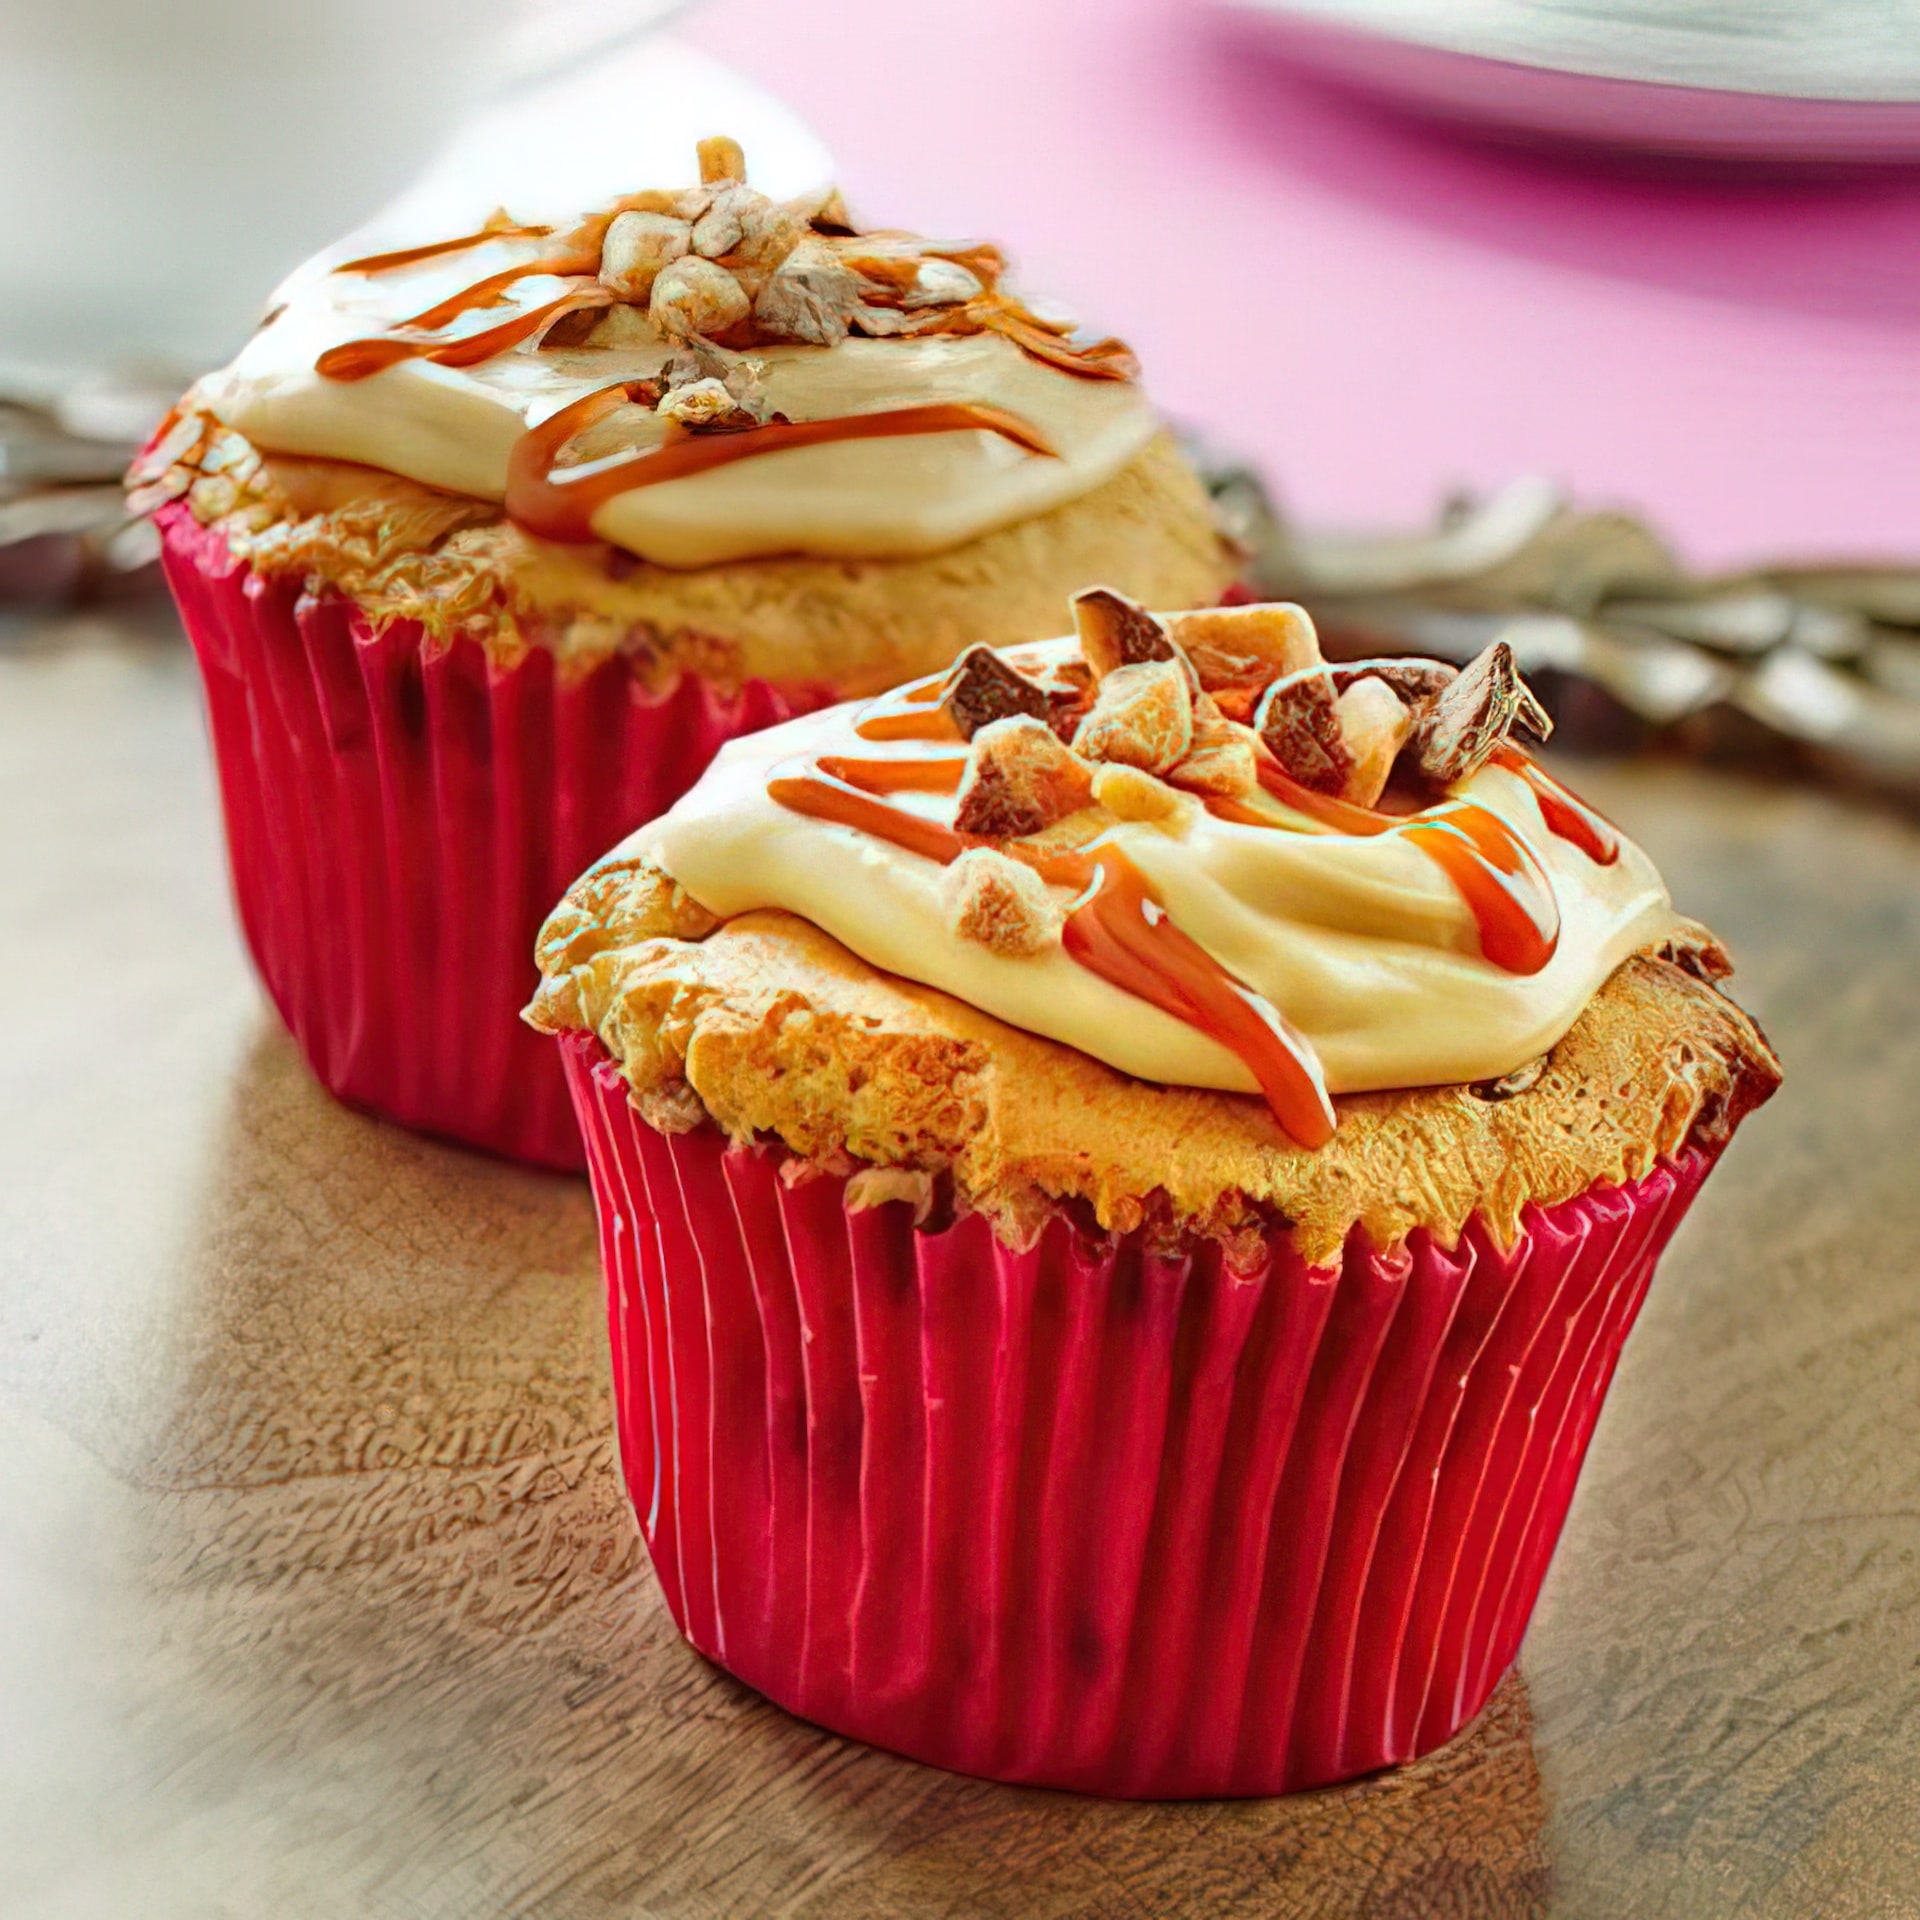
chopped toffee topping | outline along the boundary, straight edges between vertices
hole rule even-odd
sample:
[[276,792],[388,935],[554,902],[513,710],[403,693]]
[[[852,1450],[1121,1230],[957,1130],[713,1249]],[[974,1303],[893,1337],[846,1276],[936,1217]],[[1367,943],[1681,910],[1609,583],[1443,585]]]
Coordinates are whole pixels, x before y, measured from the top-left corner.
[[1440,693],[1458,677],[1458,669],[1448,663],[1410,656],[1330,664],[1328,668],[1337,691],[1344,693],[1351,687],[1367,680],[1379,681],[1395,692],[1406,706],[1417,708]]
[[1551,720],[1519,675],[1510,645],[1496,640],[1454,677],[1423,709],[1416,746],[1421,773],[1442,786],[1467,778],[1490,760],[1517,724],[1544,741],[1552,730]]
[[1019,715],[1046,721],[1053,709],[1046,690],[985,646],[977,644],[960,657],[947,680],[942,705],[963,738],[970,740],[985,726]]
[[1333,681],[1323,666],[1304,668],[1272,682],[1255,710],[1254,727],[1264,745],[1293,780],[1315,792],[1343,797],[1357,763],[1344,735]]
[[955,933],[1008,957],[1032,956],[1059,942],[1065,916],[1044,881],[1032,868],[991,848],[977,847],[962,853],[948,866],[942,879],[943,900]]
[[1193,745],[1193,704],[1186,673],[1176,660],[1156,658],[1114,668],[1100,679],[1095,704],[1074,732],[1073,749],[1088,760],[1118,763],[1154,773],[1168,772],[1187,757]]
[[[1308,1147],[1330,1138],[1336,1119],[1313,1051],[1273,1007],[1172,924],[1152,886],[1112,838],[1121,825],[1149,826],[1177,841],[1198,818],[1256,830],[1401,836],[1444,872],[1478,927],[1484,960],[1519,976],[1540,971],[1558,944],[1559,908],[1547,870],[1502,819],[1428,771],[1437,728],[1474,736],[1475,768],[1492,760],[1527,782],[1550,830],[1603,864],[1618,855],[1618,839],[1504,739],[1515,719],[1531,725],[1539,710],[1504,649],[1458,676],[1432,662],[1394,661],[1389,671],[1328,669],[1306,616],[1294,607],[1252,606],[1161,618],[1101,587],[1073,601],[1083,659],[1046,663],[1044,681],[992,650],[976,646],[951,669],[869,703],[853,730],[900,751],[872,761],[829,756],[785,765],[768,786],[778,805],[874,836],[943,867],[942,896],[954,934],[1009,960],[1061,949],[1082,967],[1207,1033],[1241,1057],[1287,1132]],[[1431,796],[1417,812],[1384,814],[1375,806],[1396,766]],[[955,796],[950,822],[886,801],[899,793]],[[1505,1099],[1525,1083],[1515,1076],[1479,1091]],[[1241,701],[1252,725],[1227,710]]]
[[1196,707],[1192,744],[1188,755],[1170,771],[1167,777],[1175,786],[1202,796],[1243,797],[1252,793],[1258,784],[1253,740],[1247,728],[1224,717],[1217,709],[1204,713]]
[[1370,808],[1378,802],[1401,750],[1413,731],[1414,714],[1393,689],[1377,679],[1362,679],[1340,692],[1335,709],[1344,748],[1351,759],[1341,797],[1357,805]]
[[1172,636],[1192,663],[1201,686],[1217,696],[1229,693],[1255,693],[1280,677],[1322,664],[1318,638],[1305,610],[1287,602],[1191,611],[1175,615],[1170,623]]
[[1042,720],[1023,715],[992,722],[974,734],[959,792],[954,824],[960,832],[999,842],[1034,835],[1091,803],[1095,787],[1091,770]]
[[[538,239],[547,243],[538,258],[494,274],[377,338],[346,343],[321,357],[320,370],[330,378],[356,380],[407,357],[465,366],[534,337],[567,312],[610,306],[637,309],[666,337],[741,349],[787,343],[829,347],[850,336],[997,333],[1046,364],[1086,378],[1130,380],[1138,373],[1130,351],[1116,340],[1086,340],[1018,300],[1000,284],[1006,263],[997,249],[982,242],[947,243],[899,232],[863,232],[852,223],[837,192],[781,203],[749,186],[739,143],[720,137],[698,143],[700,185],[626,195],[567,230],[516,224],[503,214],[466,237],[350,260],[338,272],[376,275],[499,240]],[[557,275],[567,286],[484,332],[448,332],[468,313],[513,302],[519,282]]]
[[1174,659],[1175,650],[1166,626],[1152,613],[1107,588],[1095,588],[1074,596],[1072,607],[1083,657],[1092,674],[1101,681],[1121,667]]

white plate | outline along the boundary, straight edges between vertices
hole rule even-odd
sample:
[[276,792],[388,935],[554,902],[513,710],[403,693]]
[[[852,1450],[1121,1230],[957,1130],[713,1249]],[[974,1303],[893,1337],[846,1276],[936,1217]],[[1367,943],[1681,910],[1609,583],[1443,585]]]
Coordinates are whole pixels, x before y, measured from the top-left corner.
[[1580,8],[1538,0],[1222,0],[1285,59],[1330,79],[1448,121],[1511,135],[1721,160],[1831,164],[1920,162],[1920,0],[1594,0]]

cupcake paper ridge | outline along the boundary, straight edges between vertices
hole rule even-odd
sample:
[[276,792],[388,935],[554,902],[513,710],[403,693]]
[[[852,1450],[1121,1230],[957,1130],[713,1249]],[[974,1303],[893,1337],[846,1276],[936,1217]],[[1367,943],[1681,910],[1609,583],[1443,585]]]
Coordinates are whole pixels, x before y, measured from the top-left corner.
[[664,1135],[634,1111],[599,1042],[576,1032],[562,1043],[600,1204],[621,1467],[669,1610],[692,1645],[785,1708],[837,1731],[967,1774],[1128,1797],[1250,1796],[1321,1786],[1431,1752],[1480,1710],[1524,1634],[1608,1385],[1658,1258],[1714,1158],[1692,1149],[1633,1182],[1528,1211],[1511,1243],[1471,1223],[1450,1249],[1421,1234],[1383,1251],[1356,1233],[1329,1261],[1308,1263],[1285,1227],[1165,1257],[1139,1233],[1094,1241],[1058,1215],[1019,1250],[995,1240],[981,1216],[920,1221],[773,1151],[736,1150],[710,1129]]

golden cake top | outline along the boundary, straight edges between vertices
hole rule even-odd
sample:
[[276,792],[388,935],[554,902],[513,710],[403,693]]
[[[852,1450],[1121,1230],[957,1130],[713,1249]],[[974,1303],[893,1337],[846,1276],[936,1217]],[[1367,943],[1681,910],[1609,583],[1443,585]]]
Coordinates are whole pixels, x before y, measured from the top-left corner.
[[[1605,1062],[1607,1100],[1621,1111],[1592,1177],[1678,1144],[1701,1102],[1736,1107],[1774,1071],[1762,1041],[1727,1003],[1641,956],[1679,942],[1700,953],[1646,856],[1535,765],[1512,733],[1547,723],[1500,646],[1462,672],[1421,660],[1327,666],[1299,608],[1250,607],[1159,617],[1103,588],[1076,598],[1079,637],[1000,653],[977,648],[942,676],[734,742],[676,809],[638,832],[576,888],[543,935],[537,1024],[595,1030],[642,1089],[658,1080],[662,984],[726,980],[714,1018],[737,1025],[738,954],[754,953],[762,1005],[778,1009],[794,968],[840,978],[827,1078],[879,1104],[878,1131],[855,1156],[911,1166],[912,1154],[870,1154],[874,1138],[923,1138],[927,1122],[893,1117],[861,1035],[913,1017],[982,1040],[1061,1088],[1061,1149],[1106,1194],[1132,1192],[1174,1148],[1153,1116],[1206,1114],[1263,1155],[1259,1178],[1220,1145],[1191,1163],[1183,1219],[1211,1218],[1229,1190],[1299,1218],[1296,1188],[1346,1194],[1350,1220],[1372,1218],[1380,1196],[1353,1189],[1383,1115],[1417,1134],[1467,1088],[1534,1073],[1578,1032],[1575,1062]],[[1631,962],[1659,1003],[1642,1080],[1618,1006]],[[772,1086],[749,1124],[789,1138],[787,1095]],[[936,1157],[951,1163],[978,1116],[962,1100]],[[1591,1104],[1556,1115],[1539,1141],[1577,1134]],[[1422,1223],[1450,1230],[1461,1216],[1438,1201]],[[1539,1168],[1522,1167],[1516,1192],[1542,1198]],[[1176,1089],[1211,1090],[1209,1102],[1168,1107]],[[894,1011],[863,1022],[857,1004],[874,995]],[[749,1108],[723,1099],[714,1116],[735,1127]],[[1469,1190],[1488,1162],[1465,1161]]]
[[198,414],[183,415],[135,473],[136,497],[151,507],[177,503],[217,536],[224,553],[260,575],[291,577],[306,591],[343,594],[371,621],[414,620],[434,644],[472,638],[505,666],[535,647],[553,654],[566,674],[589,672],[617,655],[647,688],[664,693],[690,672],[728,696],[751,680],[866,695],[946,664],[976,642],[1042,637],[1056,627],[1062,591],[1070,582],[1107,576],[1162,604],[1214,600],[1230,586],[1236,559],[1219,536],[1204,489],[1168,434],[1158,434],[1132,463],[1091,493],[940,554],[851,561],[789,554],[737,566],[684,570],[650,565],[609,547],[560,544],[528,536],[491,504],[346,462],[261,453],[237,433]]
[[1291,1140],[1258,1098],[1143,1082],[1074,1049],[1015,1028],[949,995],[880,971],[795,915],[755,912],[718,924],[645,861],[597,868],[549,924],[541,952],[548,979],[529,1016],[543,1031],[594,1033],[620,1066],[643,1118],[668,1133],[712,1122],[738,1142],[774,1141],[821,1171],[856,1174],[855,1200],[911,1199],[935,1222],[951,1207],[982,1211],[1011,1245],[1029,1244],[1057,1208],[1081,1209],[1104,1231],[1146,1229],[1171,1247],[1202,1235],[1257,1248],[1267,1228],[1284,1221],[1309,1262],[1330,1260],[1356,1224],[1381,1248],[1422,1227],[1448,1245],[1476,1212],[1509,1245],[1526,1204],[1554,1205],[1602,1182],[1629,1182],[1692,1142],[1715,1150],[1778,1083],[1779,1068],[1757,1027],[1697,971],[1714,952],[1682,929],[1664,954],[1632,955],[1597,991],[1567,1034],[1534,1067],[1500,1082],[1341,1096],[1332,1141],[1311,1151]]

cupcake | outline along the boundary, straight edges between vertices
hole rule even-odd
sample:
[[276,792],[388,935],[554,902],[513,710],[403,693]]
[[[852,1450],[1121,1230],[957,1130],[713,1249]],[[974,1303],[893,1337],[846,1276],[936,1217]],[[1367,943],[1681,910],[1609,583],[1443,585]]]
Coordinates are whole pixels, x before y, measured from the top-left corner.
[[673,803],[731,736],[946,665],[971,645],[1044,636],[1074,586],[1106,574],[1156,602],[1217,599],[1233,570],[1200,486],[1150,409],[1124,345],[1087,336],[1011,294],[995,247],[858,228],[832,193],[778,203],[750,187],[737,145],[702,142],[698,185],[633,193],[560,229],[494,216],[471,233],[302,268],[232,365],[195,385],[134,468],[134,504],[157,515],[168,576],[204,672],[240,918],[262,977],[321,1080],[342,1098],[408,1125],[552,1167],[579,1166],[580,1146],[557,1059],[518,1023],[533,935],[556,895],[607,845]]
[[1677,917],[1649,859],[1529,758],[1517,735],[1547,723],[1501,645],[1462,671],[1416,659],[1327,666],[1299,609],[1261,605],[1157,617],[1115,590],[1076,598],[1077,638],[966,654],[951,670],[730,743],[698,786],[580,880],[543,929],[532,1024],[561,1040],[600,1208],[622,1466],[668,1604],[691,1644],[775,1701],[825,1726],[963,1773],[1124,1796],[1262,1795],[1339,1781],[1431,1750],[1473,1717],[1517,1652],[1608,1383],[1660,1252],[1736,1127],[1780,1077],[1764,1038],[1720,989],[1727,957],[1705,929]]

